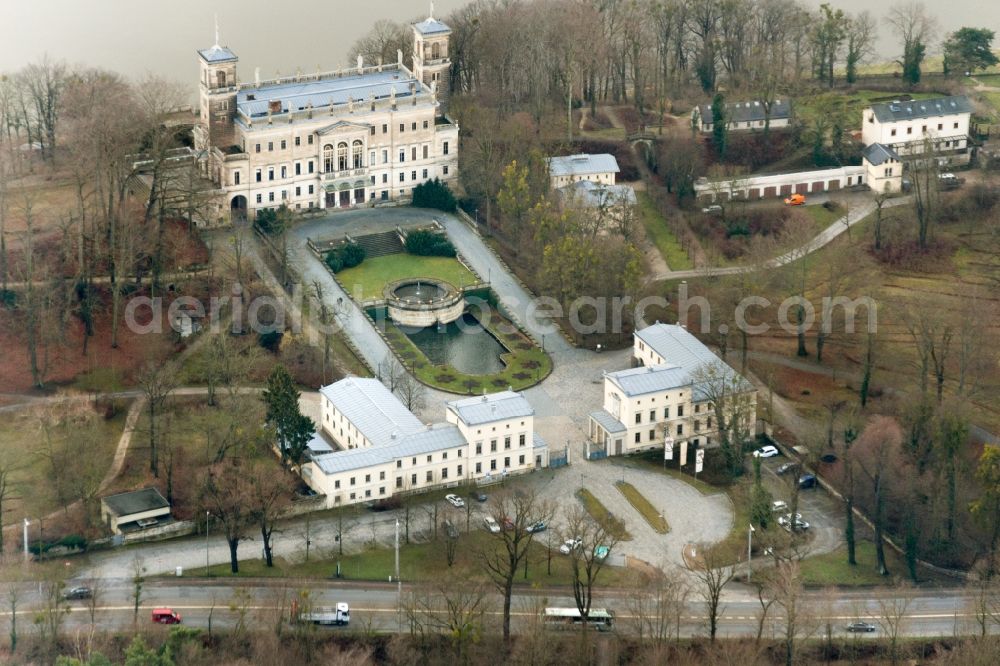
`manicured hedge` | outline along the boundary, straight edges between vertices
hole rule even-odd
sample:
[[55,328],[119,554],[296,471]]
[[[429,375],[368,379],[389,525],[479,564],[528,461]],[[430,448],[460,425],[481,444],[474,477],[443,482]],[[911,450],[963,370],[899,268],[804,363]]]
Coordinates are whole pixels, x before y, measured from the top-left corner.
[[447,237],[440,233],[422,229],[410,232],[406,238],[405,246],[408,253],[419,256],[456,257],[456,249]]
[[325,261],[333,272],[337,273],[346,268],[352,268],[361,264],[366,257],[366,250],[361,246],[356,243],[348,243],[327,253]]

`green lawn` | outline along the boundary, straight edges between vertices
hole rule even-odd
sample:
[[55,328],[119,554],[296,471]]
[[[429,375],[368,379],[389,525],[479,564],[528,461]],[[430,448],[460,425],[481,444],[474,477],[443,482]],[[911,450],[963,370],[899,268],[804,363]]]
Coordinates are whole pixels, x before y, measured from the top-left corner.
[[614,536],[620,541],[627,541],[632,539],[626,528],[624,523],[620,518],[616,517],[591,493],[586,489],[581,488],[575,493],[585,509],[592,518],[603,527],[606,532]]
[[618,489],[626,498],[629,502],[643,517],[650,526],[657,532],[664,535],[670,531],[669,525],[662,514],[632,485],[624,481],[620,481],[615,484]]
[[831,210],[822,205],[808,205],[800,208],[814,220],[817,232],[828,227],[846,214],[845,208],[841,206],[836,206]]
[[666,223],[662,215],[646,192],[638,192],[639,212],[649,240],[656,246],[670,270],[680,270],[691,269],[693,265],[688,255]]
[[[846,548],[842,548],[830,553],[808,557],[801,562],[801,572],[804,585],[821,587],[833,585],[848,586],[866,586],[883,585],[887,583],[886,577],[880,576],[876,570],[876,559],[874,542],[864,541],[857,541],[856,554],[857,565],[852,567],[847,562]],[[894,576],[906,577],[906,567],[895,551],[886,546],[887,567]]]
[[79,498],[80,488],[94,488],[107,473],[124,427],[124,419],[130,403],[123,400],[117,402],[117,413],[108,420],[104,411],[89,404],[61,405],[26,409],[0,415],[0,463],[10,471],[11,492],[4,506],[5,511],[16,511],[16,514],[4,516],[5,523],[27,516],[34,519],[61,508],[60,490],[65,501],[72,502]]
[[[502,546],[499,539],[474,526],[470,532],[461,534],[458,540],[454,563],[449,567],[443,531],[439,540],[420,544],[400,545],[400,578],[408,582],[440,581],[444,577],[473,581],[487,581],[482,564],[482,554]],[[259,558],[240,562],[239,577],[335,578],[338,560],[341,566],[341,578],[348,580],[388,581],[394,570],[394,550],[390,548],[377,548],[339,557],[335,552],[313,557],[310,562],[290,563],[280,558],[275,559],[275,567],[268,569]],[[527,585],[568,585],[573,581],[570,559],[557,551],[561,541],[556,534],[548,531],[535,535],[528,556],[527,578],[521,568],[515,582]],[[599,586],[624,586],[636,580],[640,574],[625,568],[605,565],[598,578]],[[230,566],[225,564],[211,566],[211,576],[230,576]],[[205,569],[188,570],[190,575],[204,575]],[[460,530],[464,529],[464,518],[456,523]]]
[[985,92],[981,93],[982,97],[991,105],[994,111],[994,115],[1000,119],[1000,93],[996,92]]
[[337,274],[337,278],[351,296],[357,300],[366,300],[382,298],[384,286],[399,279],[424,277],[441,279],[459,288],[480,282],[475,275],[456,259],[444,257],[425,257],[402,253],[367,259],[359,266],[343,270]]

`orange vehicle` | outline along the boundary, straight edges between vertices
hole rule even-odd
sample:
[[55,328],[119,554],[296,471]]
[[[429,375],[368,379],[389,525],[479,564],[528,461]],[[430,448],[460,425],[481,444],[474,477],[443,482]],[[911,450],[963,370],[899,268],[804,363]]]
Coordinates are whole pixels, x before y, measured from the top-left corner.
[[803,194],[795,193],[789,197],[784,199],[784,204],[794,206],[798,205],[802,205],[806,202],[806,198]]
[[169,608],[155,608],[152,612],[152,620],[154,623],[167,624],[179,624],[182,620],[181,615]]

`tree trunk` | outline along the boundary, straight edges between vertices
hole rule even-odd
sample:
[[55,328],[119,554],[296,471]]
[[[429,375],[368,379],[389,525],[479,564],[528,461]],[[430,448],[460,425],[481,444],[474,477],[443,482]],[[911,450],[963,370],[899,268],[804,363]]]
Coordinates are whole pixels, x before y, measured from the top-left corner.
[[266,566],[270,568],[273,567],[273,555],[271,539],[271,531],[267,527],[266,521],[262,521],[261,526],[261,531],[262,541],[266,562]]
[[875,540],[877,560],[877,570],[880,575],[885,576],[889,576],[889,571],[887,567],[884,549],[883,528],[883,502],[880,475],[875,479],[875,507],[874,516]]
[[237,553],[239,542],[239,538],[231,538],[227,537],[227,540],[230,552],[231,573],[236,574],[239,572],[239,565]]
[[845,540],[847,546],[848,564],[852,566],[857,566],[856,555],[855,530],[853,508],[853,496],[848,496],[846,502],[846,512]]
[[797,312],[796,316],[797,320],[797,341],[798,345],[797,352],[797,356],[804,357],[808,356],[805,339],[805,311],[803,306],[799,305],[797,308]]
[[511,637],[510,630],[511,605],[512,597],[512,591],[513,581],[512,577],[508,577],[504,590],[503,621],[503,635],[504,641],[509,643]]

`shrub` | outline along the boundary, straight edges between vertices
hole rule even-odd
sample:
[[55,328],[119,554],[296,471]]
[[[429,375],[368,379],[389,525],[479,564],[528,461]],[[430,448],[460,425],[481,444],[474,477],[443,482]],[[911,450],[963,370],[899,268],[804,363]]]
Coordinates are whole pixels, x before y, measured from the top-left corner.
[[339,249],[343,262],[345,268],[351,268],[360,265],[366,257],[366,250],[361,246],[356,243],[349,243]]
[[333,272],[337,273],[346,268],[352,268],[361,264],[366,257],[366,250],[361,246],[356,243],[351,242],[328,252],[325,259],[326,263]]
[[276,354],[280,348],[283,333],[279,331],[272,331],[270,332],[260,333],[258,337],[258,342],[261,347]]
[[408,253],[419,256],[431,256],[456,257],[456,252],[454,245],[442,234],[428,230],[414,230],[407,235],[405,246]]
[[413,196],[412,203],[413,207],[433,208],[448,212],[455,212],[457,208],[457,202],[455,197],[448,186],[436,178],[413,187]]

